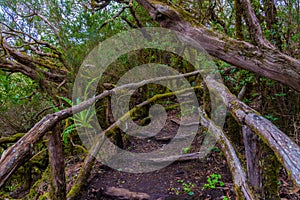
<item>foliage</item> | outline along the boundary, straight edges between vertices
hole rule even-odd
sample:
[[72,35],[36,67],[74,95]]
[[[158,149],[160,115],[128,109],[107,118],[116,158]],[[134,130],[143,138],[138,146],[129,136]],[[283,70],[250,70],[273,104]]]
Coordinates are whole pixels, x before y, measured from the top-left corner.
[[[95,116],[95,113],[93,113],[91,107],[88,108],[78,113],[73,116],[66,119],[65,127],[62,133],[62,136],[64,143],[67,143],[67,138],[69,134],[77,130],[79,128],[88,128],[92,129],[93,128],[91,124],[92,121],[94,116]],[[59,97],[66,102],[68,107],[70,106],[71,107],[74,105],[72,101],[72,100],[69,99],[65,97]],[[53,106],[54,111],[59,111],[59,109],[57,107]],[[79,104],[81,102],[78,98],[77,101],[75,105]],[[73,123],[72,125],[69,121],[70,119]],[[64,108],[67,106],[62,105],[62,108]]]
[[185,148],[183,148],[183,153],[185,154],[189,153],[191,147],[189,146]]
[[27,104],[30,100],[30,99],[34,94],[34,93],[37,88],[37,84],[33,81],[27,77],[22,74],[18,73],[10,74],[0,71],[0,111],[4,111],[5,110],[9,107],[14,105],[18,105]]
[[190,182],[185,182],[185,181],[181,179],[176,181],[179,183],[182,183],[183,191],[185,193],[191,196],[194,195],[194,192],[192,191],[195,186],[195,184]]
[[[109,1],[108,5],[98,10],[86,0],[1,0],[0,5],[0,112],[1,116],[11,122],[14,127],[22,127],[17,131],[26,132],[41,117],[47,114],[47,108],[51,101],[55,111],[78,104],[86,99],[79,99],[73,103],[70,99],[70,93],[76,73],[84,58],[95,45],[118,32],[132,28],[158,26],[147,12],[135,1]],[[233,93],[238,94],[245,85],[247,91],[242,101],[254,107],[272,122],[283,128],[290,135],[298,141],[299,130],[298,125],[300,120],[299,113],[299,95],[287,87],[272,80],[258,76],[248,71],[239,69],[229,64],[219,60],[215,60],[226,84]],[[272,1],[275,7],[274,18],[270,21],[268,5],[263,1],[253,0],[251,3],[257,16],[263,32],[266,38],[283,52],[296,58],[300,58],[300,32],[299,1]],[[239,12],[235,8],[236,1],[231,0],[225,1],[206,0],[196,1],[187,1],[171,0],[172,5],[182,8],[192,17],[194,26],[201,24],[214,31],[224,33],[228,37],[237,38],[236,22]],[[108,83],[115,84],[121,76],[133,67],[142,63],[157,62],[169,57],[169,65],[181,72],[194,70],[188,63],[175,55],[155,49],[148,49],[133,52],[119,57],[108,69],[102,81]],[[89,108],[63,121],[62,138],[65,144],[78,127],[92,129],[91,122],[95,114]],[[208,177],[203,189],[220,187],[224,186],[221,175],[213,173]],[[131,101],[133,105],[137,100],[143,100],[161,92],[160,87],[148,87],[147,94],[143,97],[138,96]],[[240,16],[243,18],[241,26],[241,40],[252,42],[250,36],[244,16]],[[194,184],[180,179],[184,193],[193,195]],[[30,69],[26,71],[7,68],[4,61],[11,61],[12,65],[25,66]],[[4,40],[17,54],[10,53],[4,47]],[[189,153],[190,147],[183,148],[183,153]],[[187,115],[196,108],[192,108],[182,115]],[[102,102],[97,108],[101,109],[106,105]],[[9,190],[14,190],[17,184],[10,186]],[[124,8],[124,12],[115,17],[118,12]],[[174,101],[165,101],[166,106]],[[191,84],[196,84],[194,80],[190,80]],[[49,75],[56,75],[52,80]],[[160,45],[170,45],[165,42]],[[213,151],[220,152],[219,148]],[[98,93],[104,89],[100,88]]]
[[218,186],[223,187],[225,185],[224,182],[221,181],[222,176],[219,174],[212,173],[211,175],[207,177],[207,183],[203,185],[202,190],[203,188],[203,190],[208,188],[210,189],[214,189]]

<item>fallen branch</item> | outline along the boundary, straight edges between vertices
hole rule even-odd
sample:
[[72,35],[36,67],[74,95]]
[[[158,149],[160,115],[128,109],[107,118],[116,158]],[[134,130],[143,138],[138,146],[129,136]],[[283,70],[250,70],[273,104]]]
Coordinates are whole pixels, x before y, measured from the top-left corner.
[[[150,15],[153,19],[159,23],[161,27],[167,28],[181,33],[181,34],[191,38],[190,45],[203,48],[211,55],[235,66],[251,71],[260,75],[280,82],[285,84],[299,92],[300,92],[300,61],[288,55],[281,52],[259,37],[257,41],[264,44],[260,47],[254,45],[244,41],[240,41],[212,31],[202,26],[197,27],[193,25],[188,20],[192,21],[194,17],[187,16],[185,11],[181,8],[165,4],[166,1],[148,0],[136,0]],[[255,20],[250,22],[255,25]]]
[[127,189],[122,188],[110,187],[104,191],[104,193],[105,195],[113,198],[113,199],[122,200],[149,200],[151,196],[145,193],[137,192],[133,192]]
[[[56,123],[86,109],[95,103],[96,101],[104,98],[126,88],[138,87],[157,81],[178,79],[179,78],[191,76],[199,74],[202,71],[198,70],[189,73],[171,76],[161,77],[150,79],[135,83],[131,83],[120,86],[110,90],[106,90],[102,93],[79,104],[52,114],[49,114],[44,117],[37,123],[20,139],[13,145],[6,150],[2,155],[0,161],[0,187],[2,187],[5,182],[16,169],[31,158],[33,155],[33,148],[34,144],[41,140],[45,133],[49,131],[53,128]],[[165,97],[163,93],[161,97]]]
[[[234,149],[234,148],[221,128],[214,124],[214,122],[208,118],[204,110],[205,109],[199,108],[200,114],[201,127],[202,126],[204,126],[212,136],[216,138],[217,141],[220,145],[221,150],[223,151],[233,177],[233,179],[235,186],[236,194],[239,194],[241,190],[246,200],[250,200],[254,199],[253,193],[248,184],[247,179],[245,172],[237,155]],[[199,158],[202,152],[198,152],[190,155],[187,154],[186,158],[193,158],[197,156],[197,158]],[[182,124],[175,120],[171,120],[175,123],[181,126],[182,125],[189,126],[196,125],[194,124]],[[184,154],[181,159],[185,159]],[[179,160],[180,158],[182,156],[179,156]]]
[[251,108],[244,103],[239,100],[232,94],[230,92],[226,86],[218,82],[212,78],[208,76],[205,81],[210,91],[219,95],[222,100],[233,116],[240,124],[249,126],[253,132],[255,132],[274,152],[278,159],[283,165],[291,176],[298,186],[300,186],[300,164],[300,147],[294,142],[284,133],[268,120],[263,117],[256,111]]
[[148,162],[149,161],[157,163],[167,162],[171,162],[175,160],[178,161],[187,161],[191,160],[198,159],[200,155],[200,152],[193,152],[195,153],[191,153],[179,155],[171,156],[163,158],[155,159],[149,159],[145,160]]
[[[84,162],[84,164],[79,173],[78,177],[72,187],[70,191],[67,195],[67,200],[72,200],[77,199],[81,192],[82,188],[87,184],[87,180],[90,174],[90,172],[95,161],[95,159],[94,155],[98,155],[97,154],[105,141],[109,136],[112,136],[107,133],[113,132],[119,125],[122,121],[124,121],[132,116],[132,113],[136,112],[136,111],[144,106],[156,101],[156,100],[167,97],[172,96],[175,94],[179,94],[187,92],[194,89],[195,88],[201,88],[200,86],[196,86],[196,87],[177,91],[175,92],[171,92],[163,94],[158,94],[147,100],[137,105],[126,113],[119,119],[111,125],[108,128],[97,135],[97,138],[94,138],[94,141],[99,141],[91,147],[90,153],[86,158]],[[102,137],[106,137],[103,139],[98,139]]]
[[253,193],[248,184],[247,179],[245,172],[237,155],[231,143],[221,128],[215,125],[214,122],[209,119],[203,109],[199,109],[200,111],[201,125],[207,128],[209,133],[212,134],[220,145],[221,150],[223,151],[233,177],[233,179],[235,186],[236,194],[240,194],[240,190],[242,192],[244,196],[243,197],[247,200],[251,200],[255,199],[253,195]]

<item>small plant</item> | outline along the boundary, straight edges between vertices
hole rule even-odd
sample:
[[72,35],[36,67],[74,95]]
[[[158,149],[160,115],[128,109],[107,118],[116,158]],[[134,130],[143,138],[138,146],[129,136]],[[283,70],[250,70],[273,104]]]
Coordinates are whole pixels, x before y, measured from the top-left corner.
[[272,122],[274,122],[278,120],[280,118],[275,117],[271,114],[269,115],[264,115],[264,117]]
[[286,96],[286,93],[276,93],[275,96],[279,97],[283,97]]
[[225,197],[224,195],[223,200],[229,200],[229,199],[226,195]]
[[191,147],[189,145],[188,147],[181,149],[183,150],[183,154],[185,154],[189,153]]
[[[65,123],[66,121],[62,135],[62,136],[64,143],[67,143],[67,137],[73,132],[77,130],[77,128],[88,128],[92,129],[93,128],[91,124],[92,120],[95,115],[94,111],[93,113],[91,107],[87,108],[87,109],[73,115],[73,117],[70,117],[65,120]],[[82,102],[78,99],[77,98],[76,104],[73,103],[72,100],[65,97],[59,97],[69,105],[65,106],[63,104],[63,108],[67,108],[65,107],[71,106],[71,107],[75,105],[80,103]],[[58,113],[59,109],[53,105],[53,108],[56,113],[57,111]]]
[[221,152],[221,150],[217,147],[213,147],[211,150],[217,153]]
[[180,193],[179,189],[173,187],[172,189],[171,187],[171,191],[175,192],[176,195],[179,195]]
[[215,173],[211,174],[211,175],[207,177],[207,184],[204,184],[203,188],[202,188],[203,190],[208,188],[211,189],[215,189],[216,187],[216,186],[220,185],[218,186],[223,187],[225,185],[224,182],[223,183],[220,179],[223,177],[219,174],[216,174]]
[[194,193],[192,190],[195,186],[195,184],[190,182],[184,182],[184,180],[177,180],[177,182],[182,183],[184,193],[185,193],[191,196],[195,194]]

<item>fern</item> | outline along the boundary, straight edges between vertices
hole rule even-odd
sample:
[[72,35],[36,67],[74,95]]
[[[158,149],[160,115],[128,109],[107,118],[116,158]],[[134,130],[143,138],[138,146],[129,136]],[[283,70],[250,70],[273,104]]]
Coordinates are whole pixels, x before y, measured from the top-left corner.
[[72,132],[76,130],[76,124],[73,124],[69,126],[63,131],[62,136],[63,134],[63,142],[66,143],[67,143],[67,136]]

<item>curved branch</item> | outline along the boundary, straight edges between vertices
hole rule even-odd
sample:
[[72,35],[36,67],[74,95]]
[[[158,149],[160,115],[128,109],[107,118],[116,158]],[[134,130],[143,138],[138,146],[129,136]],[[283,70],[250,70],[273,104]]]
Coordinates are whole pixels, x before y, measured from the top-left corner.
[[239,194],[239,190],[241,190],[246,200],[250,200],[254,199],[254,196],[248,184],[246,174],[239,159],[237,154],[236,153],[234,148],[229,140],[226,135],[221,128],[214,124],[207,116],[204,110],[200,108],[200,111],[201,125],[207,128],[210,132],[217,140],[221,147],[222,152],[223,151],[232,174],[234,183],[237,187],[235,187],[236,193],[237,194]]
[[246,22],[248,26],[250,34],[251,39],[258,45],[264,47],[264,46],[268,48],[275,49],[275,48],[269,41],[264,38],[263,33],[261,29],[259,21],[255,14],[255,13],[251,5],[250,0],[240,0],[240,2],[242,5],[246,18]]
[[230,92],[226,86],[218,82],[212,78],[208,76],[205,81],[211,93],[212,92],[218,94],[220,98],[229,110],[235,119],[242,125],[246,125],[264,141],[274,152],[280,162],[282,163],[298,186],[300,186],[300,165],[299,167],[300,159],[300,147],[294,142],[284,133],[268,120],[263,117],[256,111],[251,108],[244,103],[239,100],[232,94]]
[[151,17],[159,23],[163,27],[176,31],[193,39],[194,41],[190,43],[190,45],[204,48],[209,54],[235,66],[251,71],[260,75],[280,82],[289,86],[299,92],[300,92],[300,61],[294,58],[282,53],[278,50],[268,46],[268,45],[260,47],[254,45],[243,41],[239,41],[220,34],[215,33],[203,27],[194,27],[186,20],[190,20],[182,17],[180,8],[174,8],[160,2],[152,0],[137,0],[137,2],[147,10]]
[[199,74],[200,70],[192,72],[173,76],[155,78],[147,80],[142,81],[137,83],[131,83],[120,86],[110,90],[106,90],[102,93],[79,104],[52,114],[49,114],[44,117],[37,123],[17,142],[6,150],[2,155],[0,161],[0,188],[14,171],[21,165],[33,156],[33,145],[40,140],[44,136],[46,132],[50,131],[56,123],[86,109],[92,105],[98,100],[102,99],[112,94],[125,88],[138,87],[151,83],[155,81],[170,80],[177,79],[183,77],[191,76]]

